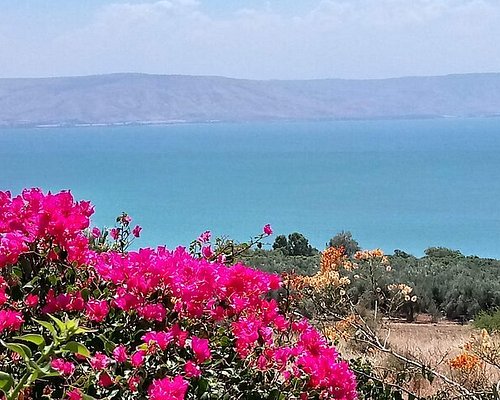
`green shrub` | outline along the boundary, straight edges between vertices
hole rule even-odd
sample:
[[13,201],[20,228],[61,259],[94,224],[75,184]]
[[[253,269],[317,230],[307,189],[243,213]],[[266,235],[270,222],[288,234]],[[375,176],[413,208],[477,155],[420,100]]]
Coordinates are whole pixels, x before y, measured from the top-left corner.
[[500,309],[497,309],[491,312],[487,312],[483,311],[478,314],[474,320],[473,324],[476,328],[481,329],[486,329],[490,333],[494,331],[500,331]]

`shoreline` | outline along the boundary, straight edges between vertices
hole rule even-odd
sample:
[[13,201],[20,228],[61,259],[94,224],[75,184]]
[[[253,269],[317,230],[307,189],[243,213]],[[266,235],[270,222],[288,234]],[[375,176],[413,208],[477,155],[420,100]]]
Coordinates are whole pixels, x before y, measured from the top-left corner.
[[97,128],[120,127],[163,126],[181,125],[224,124],[274,123],[306,123],[329,122],[344,122],[353,121],[358,122],[369,121],[394,121],[417,120],[460,120],[483,119],[491,119],[500,118],[500,114],[492,114],[490,115],[474,115],[470,116],[450,115],[431,115],[409,116],[405,115],[389,117],[391,116],[385,116],[366,118],[351,118],[347,117],[331,118],[303,119],[291,119],[283,118],[240,120],[220,120],[216,119],[200,120],[186,120],[182,119],[162,120],[129,121],[107,122],[89,122],[67,123],[63,122],[57,123],[18,123],[8,124],[0,123],[0,130],[7,129],[47,129],[70,128]]

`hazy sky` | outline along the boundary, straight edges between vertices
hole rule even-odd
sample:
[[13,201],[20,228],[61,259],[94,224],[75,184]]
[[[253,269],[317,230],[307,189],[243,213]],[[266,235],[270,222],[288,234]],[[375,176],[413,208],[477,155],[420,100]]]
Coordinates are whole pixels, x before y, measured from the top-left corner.
[[81,75],[117,72],[141,72],[167,74],[219,75],[232,77],[265,79],[324,78],[370,78],[474,72],[500,72],[500,0],[276,0],[272,1],[254,0],[151,0],[0,0],[0,77]]

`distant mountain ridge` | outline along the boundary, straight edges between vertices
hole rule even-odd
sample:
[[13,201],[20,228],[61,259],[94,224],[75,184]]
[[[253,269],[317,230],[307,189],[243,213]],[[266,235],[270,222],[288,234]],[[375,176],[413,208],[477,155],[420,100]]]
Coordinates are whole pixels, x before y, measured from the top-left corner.
[[500,73],[490,73],[363,80],[326,79],[314,80],[248,80],[209,76],[155,75],[128,73],[76,77],[0,79],[0,126],[20,126],[159,123],[225,121],[306,120],[331,119],[422,118],[492,116],[500,116]]

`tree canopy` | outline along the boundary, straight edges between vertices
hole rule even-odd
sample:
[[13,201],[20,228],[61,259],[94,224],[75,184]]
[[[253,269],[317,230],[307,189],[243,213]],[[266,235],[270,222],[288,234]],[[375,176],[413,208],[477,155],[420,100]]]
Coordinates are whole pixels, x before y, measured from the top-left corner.
[[291,256],[310,256],[317,253],[317,249],[315,249],[309,244],[309,240],[302,234],[298,232],[295,232],[288,235],[288,239],[285,235],[278,235],[275,240],[273,247],[274,250],[280,250],[284,255]]
[[326,247],[343,247],[344,251],[347,256],[353,256],[357,251],[361,250],[358,242],[352,237],[352,233],[349,231],[344,231],[342,230],[329,240]]

